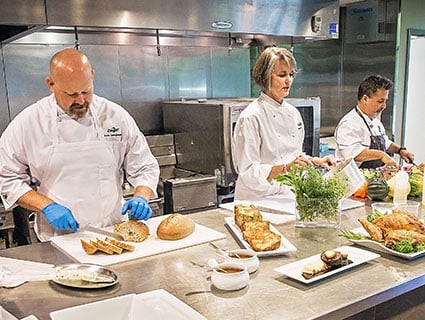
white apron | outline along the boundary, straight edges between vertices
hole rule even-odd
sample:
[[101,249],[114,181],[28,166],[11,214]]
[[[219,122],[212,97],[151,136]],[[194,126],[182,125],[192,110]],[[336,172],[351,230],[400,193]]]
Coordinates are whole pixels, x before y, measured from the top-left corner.
[[[97,135],[97,139],[93,141],[88,141],[68,143],[60,143],[58,131],[58,118],[55,107],[51,109],[57,120],[53,126],[53,144],[45,171],[42,178],[38,191],[60,204],[69,208],[72,212],[80,227],[91,225],[98,227],[108,226],[121,220],[122,192],[119,169],[113,151],[107,146],[100,128],[98,118],[94,110],[90,109]],[[47,241],[53,236],[70,233],[70,231],[54,229],[47,221],[42,213],[37,213],[34,230],[41,241]]]

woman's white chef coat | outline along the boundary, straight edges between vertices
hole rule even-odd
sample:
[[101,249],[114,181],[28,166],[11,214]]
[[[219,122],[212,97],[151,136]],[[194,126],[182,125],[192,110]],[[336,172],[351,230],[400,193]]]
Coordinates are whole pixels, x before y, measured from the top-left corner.
[[[358,155],[364,150],[369,148],[371,141],[370,136],[372,131],[372,135],[383,135],[385,142],[385,148],[388,149],[392,142],[385,133],[385,129],[379,118],[371,119],[357,107],[359,112],[360,112],[368,124],[371,131],[370,132],[365,123],[361,118],[354,108],[345,115],[340,121],[335,129],[336,151],[335,155],[338,160],[342,160],[356,157]],[[362,162],[356,162],[359,167]]]
[[[50,95],[23,110],[8,126],[0,139],[0,183],[1,197],[6,209],[13,207],[16,201],[25,193],[31,190],[30,183],[40,186],[40,191],[59,203],[70,207],[81,226],[92,224],[100,227],[117,222],[121,219],[117,201],[122,202],[122,184],[124,170],[127,179],[133,186],[146,185],[155,192],[159,176],[159,167],[149,148],[145,138],[130,115],[120,106],[103,98],[94,95],[88,116],[77,121],[72,119],[57,106],[54,96]],[[94,201],[85,201],[91,205],[80,211],[78,195],[78,187],[94,192],[91,196],[83,195],[88,199],[92,196]],[[108,198],[104,194],[113,192],[113,200],[109,199],[111,212],[105,218],[105,207],[108,203]],[[65,195],[68,188],[69,194],[65,196],[68,203],[61,203],[61,196],[55,197],[55,193]],[[103,208],[100,204],[103,194]],[[86,187],[92,183],[94,187]],[[63,181],[69,181],[69,186]],[[69,152],[69,159],[65,155]],[[88,177],[86,179],[75,177]]]
[[262,92],[259,97],[244,109],[236,123],[233,139],[233,161],[238,173],[235,191],[235,200],[253,200],[280,193],[287,192],[288,188],[273,180],[269,182],[267,178],[271,170],[272,166],[290,163],[298,156],[302,154],[302,150],[305,132],[302,118],[297,108],[284,101],[281,105]]

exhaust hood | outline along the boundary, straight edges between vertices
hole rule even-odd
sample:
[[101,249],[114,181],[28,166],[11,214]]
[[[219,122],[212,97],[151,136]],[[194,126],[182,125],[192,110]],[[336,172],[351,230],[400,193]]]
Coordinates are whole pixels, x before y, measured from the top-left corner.
[[0,41],[9,42],[24,38],[30,41],[28,35],[35,31],[52,32],[52,31],[73,34],[75,26],[81,33],[105,32],[124,32],[128,34],[157,33],[178,37],[216,36],[220,39],[231,39],[233,44],[249,46],[264,42],[261,37],[255,36],[324,39],[338,38],[339,8],[339,0],[181,0],[177,1],[169,0],[60,0],[17,0],[11,1],[1,0],[3,3],[0,15],[0,28],[5,28],[10,31]]
[[1,0],[0,21],[0,41],[21,37],[40,29],[47,24],[46,11],[44,0],[15,0],[13,1]]

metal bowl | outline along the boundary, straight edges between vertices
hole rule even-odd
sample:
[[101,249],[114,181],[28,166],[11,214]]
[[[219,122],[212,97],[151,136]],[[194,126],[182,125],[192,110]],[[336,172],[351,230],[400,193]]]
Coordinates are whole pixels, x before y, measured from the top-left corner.
[[[111,270],[104,267],[92,264],[66,264],[64,265],[56,266],[56,277],[52,280],[56,283],[64,286],[83,289],[90,289],[103,288],[115,285],[118,281],[117,275]],[[94,275],[100,279],[95,279],[88,281],[84,279],[81,279],[81,275],[85,275],[83,274]]]

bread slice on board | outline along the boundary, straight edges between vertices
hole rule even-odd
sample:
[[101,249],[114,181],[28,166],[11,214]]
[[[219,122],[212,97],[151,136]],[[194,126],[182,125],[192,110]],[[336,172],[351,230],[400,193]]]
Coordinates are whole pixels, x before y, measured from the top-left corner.
[[115,252],[114,251],[106,246],[103,245],[95,241],[91,240],[90,239],[90,244],[94,246],[99,250],[107,254],[111,255]]
[[122,242],[112,238],[107,237],[106,236],[105,241],[111,243],[116,246],[123,249],[124,250],[130,251],[134,251],[135,249],[135,247],[134,246],[124,242]]
[[87,254],[91,255],[97,252],[98,248],[92,244],[87,241],[83,239],[80,239],[81,244],[83,249]]
[[97,239],[97,243],[102,245],[110,249],[115,253],[120,254],[123,252],[123,249],[111,243],[98,238]]

